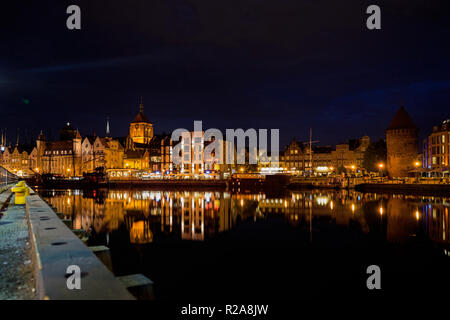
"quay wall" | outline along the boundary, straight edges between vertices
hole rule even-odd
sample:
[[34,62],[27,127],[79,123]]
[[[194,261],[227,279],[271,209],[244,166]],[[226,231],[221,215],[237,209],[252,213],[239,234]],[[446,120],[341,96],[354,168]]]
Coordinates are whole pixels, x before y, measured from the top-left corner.
[[[38,194],[31,190],[30,194],[26,199],[26,211],[32,245],[32,252],[36,283],[36,291],[38,299],[49,300],[133,300],[134,298],[121,283],[94,254],[59,218],[47,203],[40,198]],[[81,271],[81,289],[68,289],[67,280],[70,275],[66,274],[67,268],[72,265],[77,265]]]

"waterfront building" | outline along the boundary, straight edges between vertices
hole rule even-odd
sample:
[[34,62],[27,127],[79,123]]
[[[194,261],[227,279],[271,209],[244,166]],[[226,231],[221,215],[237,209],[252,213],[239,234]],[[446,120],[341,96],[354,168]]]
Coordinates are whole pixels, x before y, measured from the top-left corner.
[[314,172],[317,174],[328,174],[334,171],[334,166],[333,168],[331,153],[332,155],[333,148],[330,146],[314,146],[312,149],[313,154],[312,155],[312,161]]
[[177,171],[184,174],[203,174],[207,170],[211,170],[212,168],[206,165],[204,160],[204,152],[205,146],[204,135],[204,131],[194,131],[192,132],[183,132],[181,138],[181,153],[180,164],[173,164],[177,167]]
[[303,172],[305,168],[305,161],[306,161],[303,149],[303,146],[301,142],[297,142],[294,138],[291,142],[280,155],[280,165],[284,170],[284,172],[288,173],[292,173],[299,174]]
[[431,176],[448,176],[450,172],[450,119],[444,121],[440,124],[433,127],[432,133],[424,140],[423,147],[423,167],[428,171]]
[[165,174],[176,173],[174,170],[173,161],[172,157],[173,143],[169,136],[167,136],[162,139],[161,140],[161,152],[160,150],[161,158],[161,173]]
[[113,139],[109,137],[104,137],[92,136],[90,137],[86,137],[83,141],[82,148],[83,168],[83,172],[93,172],[97,168],[110,169],[123,168],[124,149],[118,140]]
[[94,157],[93,145],[96,138],[95,134],[94,136],[88,136],[83,139],[82,144],[82,172],[84,173],[88,173],[93,172],[96,167],[98,167],[96,163],[96,157]]
[[337,145],[335,150],[331,151],[331,166],[337,170],[354,171],[360,170],[363,166],[364,154],[370,144],[370,138],[367,136],[363,136],[362,138],[350,140],[346,143],[341,143]]
[[413,121],[402,105],[394,116],[386,131],[387,161],[387,170],[390,177],[408,177],[414,169],[417,160],[418,148],[418,130]]
[[[177,141],[172,141],[170,137],[166,136],[161,139],[161,171],[165,174],[176,173],[200,175],[205,174],[231,174],[236,167],[236,148],[233,148],[231,143],[225,140],[221,140],[217,141],[217,148],[221,150],[219,155],[217,149],[213,150],[210,155],[205,156],[204,152],[206,147],[215,141],[214,137],[209,141],[204,141],[204,131],[195,131],[191,132],[186,132],[182,133],[181,138]],[[173,163],[173,149],[180,143],[180,164]],[[234,163],[227,163],[227,153],[234,149]],[[228,159],[231,159],[231,155],[228,155]],[[246,157],[248,162],[248,153]]]
[[148,170],[149,170],[150,160],[149,150],[127,150],[124,154],[123,164],[126,169]]
[[304,174],[312,172],[312,174],[329,174],[338,168],[348,170],[356,170],[362,167],[365,152],[370,143],[370,139],[367,135],[361,138],[350,140],[346,143],[338,144],[334,151],[332,146],[315,146],[311,148],[304,143],[293,140],[280,155],[280,165],[284,173],[293,174]]
[[37,143],[37,159],[38,167],[36,168],[39,173],[45,174],[49,173],[68,177],[81,176],[82,172],[82,138],[79,132],[70,125],[68,122],[60,131],[60,140],[56,141],[45,141],[45,136],[41,133],[38,138]]
[[11,172],[20,176],[25,176],[32,175],[35,173],[33,171],[35,167],[35,154],[34,152],[33,157],[29,158],[35,148],[31,145],[21,145],[23,146],[7,147],[5,148],[2,154],[2,166]]
[[280,159],[283,154],[273,155],[272,155],[268,150],[266,155],[260,154],[265,152],[260,152],[258,160],[258,172],[262,174],[276,174],[283,173],[284,169],[283,165]]

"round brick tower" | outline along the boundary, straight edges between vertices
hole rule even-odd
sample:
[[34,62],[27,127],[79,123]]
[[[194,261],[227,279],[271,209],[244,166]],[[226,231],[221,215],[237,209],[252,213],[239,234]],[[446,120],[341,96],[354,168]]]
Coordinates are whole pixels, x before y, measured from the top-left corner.
[[402,105],[396,113],[386,131],[387,159],[387,170],[390,177],[408,177],[410,170],[414,169],[414,162],[416,161],[418,154],[418,130],[413,121]]

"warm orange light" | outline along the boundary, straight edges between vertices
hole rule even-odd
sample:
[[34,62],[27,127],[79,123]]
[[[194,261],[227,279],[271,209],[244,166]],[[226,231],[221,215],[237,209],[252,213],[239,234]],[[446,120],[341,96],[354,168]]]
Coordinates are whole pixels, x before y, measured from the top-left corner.
[[418,162],[415,162],[415,166],[418,167],[420,166],[420,162],[416,161]]
[[415,216],[416,216],[416,220],[419,220],[420,215],[419,217],[419,211],[416,211]]
[[355,169],[355,165],[353,165],[352,164],[351,169]]
[[381,163],[378,165],[380,169],[384,167],[384,165],[385,164]]
[[351,208],[351,209],[354,214],[355,209],[355,205],[353,204],[352,203]]
[[380,207],[379,210],[380,215],[383,215],[383,207]]

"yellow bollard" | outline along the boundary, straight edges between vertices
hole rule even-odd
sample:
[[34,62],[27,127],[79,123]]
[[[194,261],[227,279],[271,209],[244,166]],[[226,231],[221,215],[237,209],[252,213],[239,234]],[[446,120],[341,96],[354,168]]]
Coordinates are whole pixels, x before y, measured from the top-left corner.
[[29,188],[25,185],[24,181],[19,181],[19,183],[15,184],[17,185],[10,190],[15,193],[15,204],[17,204],[21,205],[26,203],[26,196],[29,195]]

